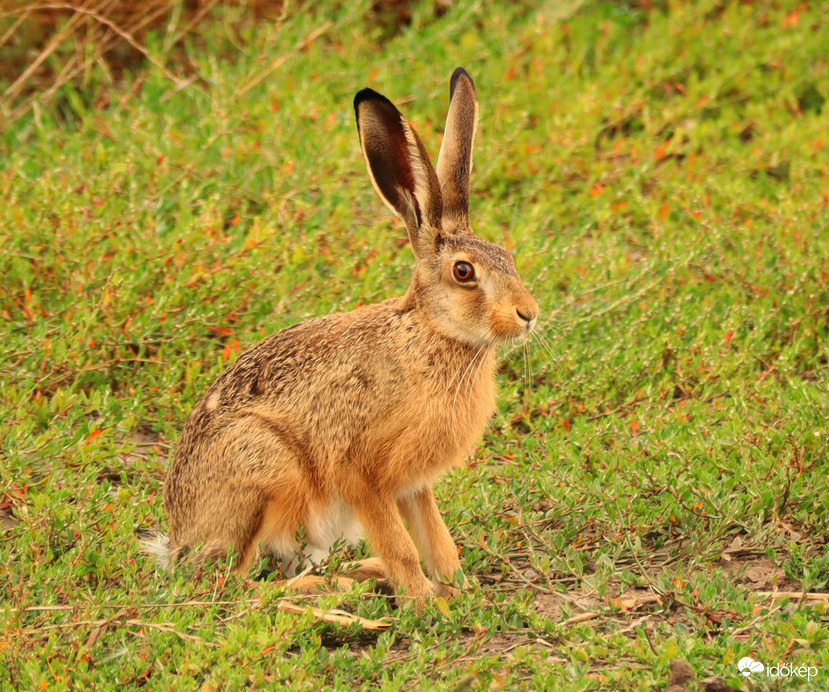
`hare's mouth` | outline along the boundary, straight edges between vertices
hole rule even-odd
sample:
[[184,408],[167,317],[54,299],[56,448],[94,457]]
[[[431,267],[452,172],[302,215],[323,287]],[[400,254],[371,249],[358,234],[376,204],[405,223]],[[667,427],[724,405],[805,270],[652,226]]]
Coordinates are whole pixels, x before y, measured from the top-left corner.
[[534,329],[537,323],[537,317],[535,314],[523,313],[519,310],[515,310],[515,315],[507,315],[497,314],[492,317],[489,333],[496,343],[510,343],[527,337]]

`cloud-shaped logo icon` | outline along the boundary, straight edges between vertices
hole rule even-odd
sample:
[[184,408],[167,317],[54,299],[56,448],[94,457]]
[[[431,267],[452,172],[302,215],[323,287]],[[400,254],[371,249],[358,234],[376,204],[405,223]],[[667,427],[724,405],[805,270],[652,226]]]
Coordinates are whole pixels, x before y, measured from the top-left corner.
[[764,670],[764,665],[760,662],[756,661],[750,657],[744,657],[738,661],[738,670],[746,677],[750,676],[753,673],[762,673]]

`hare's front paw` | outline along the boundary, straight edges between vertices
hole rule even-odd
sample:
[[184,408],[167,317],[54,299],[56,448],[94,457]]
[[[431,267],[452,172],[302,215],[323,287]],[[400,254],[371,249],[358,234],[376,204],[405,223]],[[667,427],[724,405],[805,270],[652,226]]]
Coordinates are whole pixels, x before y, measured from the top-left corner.
[[415,608],[417,612],[422,611],[428,599],[434,598],[436,594],[431,582],[424,577],[423,581],[401,590],[396,601],[400,607],[407,608]]
[[463,592],[460,588],[441,583],[435,587],[435,592],[436,596],[444,598],[448,600],[458,596]]
[[450,578],[442,579],[435,584],[434,591],[437,596],[449,599],[458,596],[463,592],[469,590],[470,586],[469,582],[459,567]]

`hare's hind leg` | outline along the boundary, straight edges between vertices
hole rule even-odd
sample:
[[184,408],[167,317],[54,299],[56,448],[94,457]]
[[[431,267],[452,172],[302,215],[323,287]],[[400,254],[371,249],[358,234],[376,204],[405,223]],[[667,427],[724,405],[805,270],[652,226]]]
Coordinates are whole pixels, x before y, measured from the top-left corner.
[[205,545],[199,557],[223,557],[230,551],[236,551],[236,572],[243,572],[249,568],[260,542],[270,552],[292,558],[296,544],[295,536],[308,504],[309,485],[293,450],[256,418],[242,418],[233,426],[225,429],[218,440],[191,450],[191,454],[177,458],[169,476],[165,499],[171,521],[171,548],[186,551],[198,544]]
[[[246,492],[237,494],[211,493],[195,506],[190,516],[177,516],[173,521],[170,540],[173,555],[187,555],[192,561],[199,563],[214,559],[223,559],[229,555],[234,555],[235,571],[241,573],[247,570],[253,558],[256,538],[260,526],[266,499],[257,493]],[[196,553],[191,553],[192,549],[201,544],[202,548]],[[234,511],[225,511],[229,506],[234,506]]]
[[451,585],[461,569],[456,546],[439,512],[432,489],[427,487],[419,490],[398,500],[398,506],[401,514],[406,521],[410,535],[419,552],[434,583],[438,594],[446,596],[455,595],[457,590]]

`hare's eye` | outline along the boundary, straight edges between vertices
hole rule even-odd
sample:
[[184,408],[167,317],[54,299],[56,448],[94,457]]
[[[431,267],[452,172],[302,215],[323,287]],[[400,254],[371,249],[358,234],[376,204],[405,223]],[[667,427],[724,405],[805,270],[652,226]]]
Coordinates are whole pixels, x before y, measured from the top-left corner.
[[463,283],[467,283],[475,279],[475,274],[473,266],[467,262],[460,261],[456,263],[453,268],[453,275],[456,280]]

